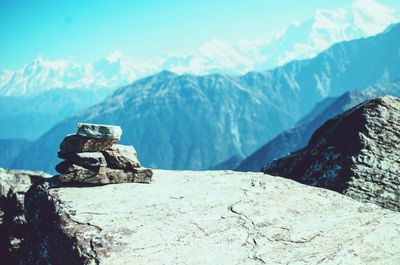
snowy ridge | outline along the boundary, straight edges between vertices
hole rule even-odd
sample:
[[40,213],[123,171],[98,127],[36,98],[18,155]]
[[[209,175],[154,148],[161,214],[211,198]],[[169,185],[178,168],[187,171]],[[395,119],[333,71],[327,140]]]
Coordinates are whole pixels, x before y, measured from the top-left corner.
[[83,64],[71,59],[53,60],[47,60],[39,55],[33,62],[13,71],[7,70],[0,74],[0,96],[25,96],[36,95],[52,89],[63,88],[85,88],[89,89],[106,88],[113,89],[130,83],[139,78],[150,75],[163,70],[167,70],[179,73],[187,73],[199,75],[218,72],[234,74],[242,74],[252,70],[262,71],[282,65],[292,60],[309,58],[313,57],[333,44],[339,42],[374,35],[382,31],[391,24],[399,20],[394,15],[394,10],[373,0],[355,0],[352,5],[335,10],[317,10],[313,17],[301,23],[293,22],[284,30],[276,34],[275,38],[268,40],[247,40],[231,43],[216,39],[202,45],[197,51],[190,54],[169,54],[161,58],[156,58],[145,61],[138,61],[123,55],[119,52],[115,52],[105,58],[100,59],[92,63]]

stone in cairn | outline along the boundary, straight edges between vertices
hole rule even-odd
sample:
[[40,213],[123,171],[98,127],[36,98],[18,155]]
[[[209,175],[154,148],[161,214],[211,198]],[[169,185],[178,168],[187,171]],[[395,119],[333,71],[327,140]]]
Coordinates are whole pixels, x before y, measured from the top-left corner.
[[137,154],[135,150],[132,146],[126,146],[115,143],[120,139],[122,132],[121,128],[117,126],[95,124],[79,123],[77,133],[72,135],[67,135],[62,142],[60,146],[59,157],[65,160],[56,166],[56,171],[60,173],[58,178],[60,182],[77,184],[78,183],[90,185],[100,184],[121,183],[133,182],[150,183],[153,174],[152,170],[146,168],[142,168],[137,158]]
[[120,169],[129,169],[140,168],[141,166],[137,158],[137,153],[133,146],[126,146],[118,144],[114,144],[113,146],[106,150],[102,152],[107,161],[109,167]]

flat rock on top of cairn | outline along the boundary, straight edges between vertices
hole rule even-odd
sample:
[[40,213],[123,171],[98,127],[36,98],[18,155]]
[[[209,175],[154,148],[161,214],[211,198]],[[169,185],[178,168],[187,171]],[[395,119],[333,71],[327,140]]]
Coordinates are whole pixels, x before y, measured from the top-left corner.
[[120,126],[108,125],[98,124],[82,123],[78,123],[78,128],[77,135],[79,135],[85,137],[103,139],[120,139],[120,138],[122,134],[122,130]]
[[92,152],[96,152],[105,150],[111,147],[115,143],[120,139],[116,139],[118,138],[110,139],[91,138],[83,137],[75,134],[71,134],[66,136],[63,140],[60,145],[60,149],[62,153],[71,153]]

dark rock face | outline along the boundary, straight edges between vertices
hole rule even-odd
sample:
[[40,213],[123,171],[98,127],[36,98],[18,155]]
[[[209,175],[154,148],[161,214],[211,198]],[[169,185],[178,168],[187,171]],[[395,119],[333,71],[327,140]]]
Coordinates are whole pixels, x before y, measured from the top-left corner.
[[55,177],[47,182],[43,182],[32,186],[28,193],[26,217],[31,226],[30,232],[27,236],[20,264],[24,265],[61,264],[59,265],[76,264],[98,264],[96,248],[101,253],[101,248],[106,246],[105,242],[96,240],[96,235],[102,230],[99,227],[74,221],[67,213],[60,211],[60,203],[56,196],[52,196],[53,190],[49,189],[57,185]]
[[313,134],[323,123],[337,115],[365,101],[382,96],[388,95],[400,97],[400,82],[393,82],[378,85],[374,85],[362,90],[352,90],[345,93],[337,98],[328,98],[322,101],[305,117],[293,128],[283,132],[260,148],[255,152],[245,159],[236,167],[230,167],[238,171],[260,171],[262,167],[276,159],[286,156],[291,153],[305,147]]
[[44,173],[40,172],[9,170],[0,170],[0,252],[1,262],[6,262],[7,265],[17,264],[21,254],[21,246],[24,242],[26,236],[28,232],[29,228],[24,212],[24,203],[25,193],[33,183],[37,183],[50,176]]
[[393,97],[381,97],[361,104],[328,121],[314,133],[306,148],[300,150],[286,157],[274,161],[263,169],[264,173],[291,178],[302,183],[334,190],[342,193],[360,201],[375,203],[385,208],[400,211],[400,179],[398,175],[400,167],[400,100]]

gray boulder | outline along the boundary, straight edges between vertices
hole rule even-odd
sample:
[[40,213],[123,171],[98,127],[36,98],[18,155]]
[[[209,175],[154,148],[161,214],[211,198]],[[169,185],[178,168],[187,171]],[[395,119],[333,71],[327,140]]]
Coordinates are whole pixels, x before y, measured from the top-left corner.
[[383,97],[365,102],[324,123],[313,135],[309,141],[308,146],[283,158],[274,161],[264,168],[264,173],[290,178],[302,183],[325,188],[340,192],[362,202],[370,202],[395,211],[400,211],[400,180],[399,176],[400,168],[400,100],[393,97]]
[[105,125],[99,124],[82,123],[78,123],[78,128],[77,135],[79,135],[85,137],[103,139],[120,139],[120,138],[122,134],[122,130],[120,126]]

